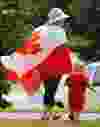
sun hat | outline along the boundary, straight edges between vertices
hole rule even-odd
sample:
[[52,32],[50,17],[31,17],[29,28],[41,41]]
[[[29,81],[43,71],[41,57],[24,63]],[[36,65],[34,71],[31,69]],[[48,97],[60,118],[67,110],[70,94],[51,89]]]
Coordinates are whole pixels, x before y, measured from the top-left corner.
[[53,23],[58,21],[71,17],[69,15],[65,14],[64,13],[60,8],[52,8],[49,13],[48,15],[49,21],[49,23]]

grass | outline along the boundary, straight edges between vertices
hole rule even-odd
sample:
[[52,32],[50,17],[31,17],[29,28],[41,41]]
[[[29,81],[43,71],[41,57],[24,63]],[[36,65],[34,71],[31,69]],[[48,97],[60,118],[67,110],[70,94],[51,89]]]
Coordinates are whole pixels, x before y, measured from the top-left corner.
[[60,108],[57,106],[55,106],[51,109],[49,109],[47,110],[43,108],[33,108],[32,112],[41,112],[45,111],[50,112],[64,112],[64,108]]
[[97,105],[96,108],[96,112],[100,112],[100,105]]
[[[49,108],[48,111],[51,112],[64,112],[64,108],[60,108],[56,106],[55,106],[50,110]],[[31,111],[36,112],[41,112],[45,110],[42,108],[33,108],[33,110]],[[91,111],[89,112],[100,112],[100,105],[98,105],[97,104],[96,109],[94,109]]]
[[[17,106],[13,105],[11,107],[4,109],[0,108],[0,112],[16,112],[16,107]],[[60,108],[56,106],[55,105],[52,109],[48,109],[49,112],[64,112],[64,108]],[[40,107],[41,108],[37,107],[34,107],[32,110],[32,112],[41,112],[45,110],[44,108]],[[96,111],[94,108],[92,111],[89,112],[100,112],[100,105],[97,105],[96,107]]]
[[80,121],[80,127],[99,127],[100,125],[100,120],[84,120]]
[[0,112],[16,112],[16,108],[15,105],[13,105],[9,107],[4,109],[0,108]]
[[[12,105],[11,107],[4,109],[0,108],[0,112],[16,112],[16,108],[15,105]],[[56,106],[55,105],[52,109],[48,109],[47,111],[52,112],[64,112],[64,108],[60,108]],[[32,112],[41,112],[45,111],[45,109],[41,107],[39,108],[40,107],[36,107],[32,109]]]

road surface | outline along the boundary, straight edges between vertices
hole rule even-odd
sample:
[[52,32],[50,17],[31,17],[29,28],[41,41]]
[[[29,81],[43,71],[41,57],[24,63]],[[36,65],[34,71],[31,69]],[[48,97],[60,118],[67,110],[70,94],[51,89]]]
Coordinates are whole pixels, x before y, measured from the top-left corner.
[[[35,113],[25,112],[21,113],[23,112],[19,112],[15,113],[0,113],[0,119],[8,119],[6,118],[11,119],[25,119],[23,120],[28,119],[26,120],[31,119],[40,119],[41,117],[41,113]],[[80,120],[93,120],[100,119],[100,113],[81,113],[80,116]]]

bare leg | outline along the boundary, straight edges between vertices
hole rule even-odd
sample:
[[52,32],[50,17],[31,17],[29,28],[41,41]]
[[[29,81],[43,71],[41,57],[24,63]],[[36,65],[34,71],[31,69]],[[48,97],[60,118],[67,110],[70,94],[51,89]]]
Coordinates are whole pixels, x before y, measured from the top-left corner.
[[62,119],[67,120],[71,119],[69,117],[70,111],[69,113],[70,109],[69,111],[68,97],[68,93],[69,89],[68,87],[67,80],[64,85],[64,116],[63,114]]
[[80,118],[80,112],[73,112],[74,121],[75,120],[79,120]]

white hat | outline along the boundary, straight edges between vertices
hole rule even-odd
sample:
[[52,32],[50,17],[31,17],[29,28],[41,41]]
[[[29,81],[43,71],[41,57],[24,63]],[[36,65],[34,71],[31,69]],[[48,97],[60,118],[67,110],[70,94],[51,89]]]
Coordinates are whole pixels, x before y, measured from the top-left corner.
[[48,15],[49,19],[50,24],[51,23],[54,23],[55,22],[63,19],[71,17],[69,15],[65,15],[63,11],[61,9],[57,8],[52,8],[49,13]]

